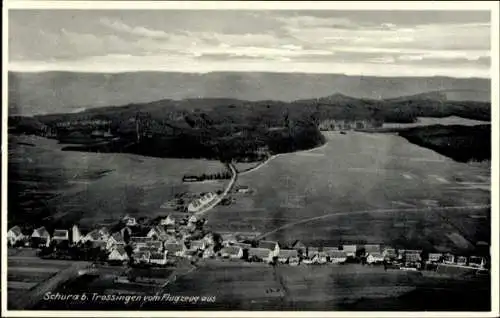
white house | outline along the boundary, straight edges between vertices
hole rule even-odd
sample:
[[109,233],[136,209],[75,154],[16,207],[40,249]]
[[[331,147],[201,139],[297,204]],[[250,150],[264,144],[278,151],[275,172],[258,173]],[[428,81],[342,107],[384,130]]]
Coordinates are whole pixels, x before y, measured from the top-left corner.
[[170,215],[167,216],[167,217],[160,220],[160,225],[165,226],[171,225],[175,225],[176,221],[175,218]]
[[451,264],[455,263],[455,259],[454,255],[448,253],[443,256],[443,262],[446,264]]
[[384,255],[383,257],[382,253],[372,252],[367,255],[366,260],[367,263],[370,264],[382,263],[384,260]]
[[162,265],[166,265],[167,263],[167,251],[163,252],[155,252],[151,253],[149,260],[149,263],[153,264]]
[[471,256],[469,259],[469,266],[474,267],[480,268],[484,268],[486,264],[485,258],[476,256]]
[[107,249],[110,250],[114,248],[115,246],[120,245],[125,245],[125,242],[121,233],[119,232],[117,232],[112,235],[111,235],[107,241]]
[[327,253],[322,251],[316,254],[311,258],[310,259],[314,262],[312,263],[319,264],[326,264],[328,261],[327,257]]
[[154,238],[156,240],[165,240],[168,235],[165,229],[161,226],[155,226],[150,229],[146,236],[150,238]]
[[429,253],[427,262],[430,263],[436,263],[440,261],[443,256],[443,254],[441,253]]
[[9,244],[12,245],[16,244],[18,242],[22,241],[25,237],[22,232],[20,227],[19,226],[15,226],[11,228],[10,228],[7,233],[7,239]]
[[237,259],[241,259],[243,256],[243,250],[241,247],[233,246],[225,246],[227,247],[223,247],[219,252],[220,256],[224,258]]
[[347,257],[355,257],[356,255],[357,250],[357,246],[355,245],[343,245],[342,248],[342,250],[346,253]]
[[273,253],[273,257],[277,257],[279,255],[280,249],[279,243],[274,241],[259,241],[258,245],[257,247],[271,250]]
[[458,256],[460,257],[457,257],[457,262],[456,260],[457,265],[459,265],[463,266],[467,265],[467,257],[462,256]]
[[334,250],[327,250],[326,252],[327,256],[329,259],[329,261],[335,264],[343,263],[347,260],[347,256],[345,252],[344,251]]
[[82,239],[83,238],[79,229],[77,225],[75,223],[72,228],[72,243],[75,244],[79,243]]
[[385,247],[382,252],[382,256],[387,259],[396,259],[397,257],[397,253],[396,249],[388,247]]
[[215,253],[213,247],[210,247],[206,249],[203,252],[203,253],[202,257],[205,258],[210,258],[215,256]]
[[293,265],[298,264],[299,260],[298,255],[298,251],[293,249],[291,250],[284,249],[280,249],[279,253],[277,256],[279,262],[284,264],[286,263],[291,264]]
[[51,238],[49,233],[46,229],[46,228],[42,226],[34,230],[31,236],[32,245],[35,246],[40,247],[44,246],[49,247]]
[[122,262],[130,260],[123,246],[119,246],[112,249],[111,252],[108,257],[108,260],[115,261],[122,261]]
[[255,260],[269,263],[273,262],[274,252],[266,248],[251,248],[248,250],[248,254],[249,260]]
[[130,240],[130,244],[133,246],[134,250],[134,251],[138,251],[140,248],[148,246],[147,245],[147,243],[151,241],[151,238],[147,237],[131,237]]
[[369,256],[367,255],[372,254],[374,253],[377,254],[381,254],[381,250],[380,245],[376,244],[366,244],[365,246],[364,244],[365,256]]

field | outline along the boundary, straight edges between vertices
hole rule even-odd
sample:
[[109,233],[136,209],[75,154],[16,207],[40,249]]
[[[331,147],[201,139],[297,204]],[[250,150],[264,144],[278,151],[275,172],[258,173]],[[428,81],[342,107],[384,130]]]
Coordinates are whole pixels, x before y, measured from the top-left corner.
[[217,181],[206,183],[182,183],[183,174],[215,173],[225,169],[221,162],[205,160],[175,159],[162,159],[138,156],[129,154],[108,154],[62,151],[61,146],[55,141],[43,138],[24,136],[12,136],[9,145],[9,222],[13,224],[34,223],[40,224],[50,220],[50,224],[57,224],[68,227],[77,221],[84,227],[118,220],[121,216],[128,214],[138,217],[144,216],[152,218],[172,212],[159,207],[164,203],[173,198],[175,194],[187,191],[195,193],[223,189],[225,181]]
[[35,304],[46,292],[51,290],[76,274],[78,269],[82,268],[89,264],[85,262],[66,261],[56,260],[43,260],[35,256],[35,250],[29,249],[24,249],[20,250],[14,249],[8,249],[8,256],[7,278],[8,284],[8,300],[10,309],[25,309]]
[[[489,241],[489,209],[483,206],[490,204],[490,169],[482,165],[472,165],[456,162],[427,149],[416,146],[397,136],[388,134],[369,134],[352,132],[347,134],[329,133],[327,146],[311,151],[280,155],[258,169],[238,178],[237,185],[244,185],[256,190],[253,194],[236,194],[236,203],[228,207],[218,206],[208,214],[210,226],[223,232],[229,230],[271,232],[266,238],[289,242],[297,239],[314,244],[335,244],[361,241],[409,246],[417,246],[451,251],[457,247],[449,237],[463,237],[473,245],[478,241]],[[458,209],[442,209],[448,206],[466,207]]]
[[442,118],[424,117],[419,117],[416,123],[405,123],[407,124],[399,123],[384,123],[382,127],[385,128],[407,128],[424,126],[437,125],[458,125],[471,126],[485,124],[490,124],[490,122],[463,118],[456,116],[451,116]]

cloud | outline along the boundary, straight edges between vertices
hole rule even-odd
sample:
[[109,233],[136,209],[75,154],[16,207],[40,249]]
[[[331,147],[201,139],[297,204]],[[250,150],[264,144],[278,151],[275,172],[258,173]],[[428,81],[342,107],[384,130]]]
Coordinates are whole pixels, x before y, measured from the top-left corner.
[[100,19],[101,24],[119,32],[123,32],[134,35],[139,36],[154,38],[163,39],[169,39],[169,34],[163,31],[150,29],[142,26],[137,26],[133,27],[126,24],[120,21],[116,20],[112,20],[108,18],[104,17]]

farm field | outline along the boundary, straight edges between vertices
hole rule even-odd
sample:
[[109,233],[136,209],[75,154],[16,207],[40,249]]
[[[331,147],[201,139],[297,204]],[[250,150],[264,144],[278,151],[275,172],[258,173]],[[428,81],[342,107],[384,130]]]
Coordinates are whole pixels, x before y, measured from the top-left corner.
[[[419,309],[450,310],[462,306],[466,308],[472,303],[480,310],[486,310],[489,305],[477,297],[488,297],[487,285],[480,281],[460,281],[445,279],[426,279],[420,273],[394,270],[385,271],[381,266],[364,266],[357,264],[342,265],[290,266],[273,266],[257,263],[240,265],[234,262],[206,261],[197,270],[169,285],[164,291],[173,295],[189,295],[211,296],[215,298],[215,303],[200,303],[196,305],[158,305],[150,308],[167,310],[171,309],[194,310],[204,309],[215,310],[355,310],[360,303],[372,302],[380,304],[378,309],[373,304],[374,310],[406,310],[418,302]],[[466,302],[450,305],[449,301],[453,297],[460,297]],[[427,296],[427,303],[419,303],[420,296]],[[466,292],[452,292],[465,287]],[[471,293],[476,293],[473,300],[469,297]],[[429,294],[437,298],[433,300],[429,298]]]
[[206,183],[182,183],[183,174],[196,174],[218,172],[225,168],[219,161],[179,159],[163,159],[124,154],[108,154],[62,151],[61,146],[54,141],[43,138],[26,136],[12,136],[9,145],[9,222],[13,224],[21,224],[27,221],[39,224],[51,218],[50,224],[62,226],[70,226],[74,223],[79,223],[82,227],[115,221],[125,214],[138,217],[145,216],[153,218],[172,211],[160,208],[163,203],[173,198],[176,193],[185,192],[203,192],[223,189],[226,181],[217,181]]
[[[489,208],[484,207],[490,204],[490,169],[484,165],[475,165],[456,162],[432,151],[412,144],[400,137],[389,134],[371,134],[351,132],[345,135],[329,131],[327,146],[311,151],[280,155],[255,171],[239,176],[237,185],[245,185],[255,190],[253,194],[235,195],[236,203],[230,206],[218,206],[208,214],[209,225],[219,231],[248,231],[271,232],[266,238],[289,242],[298,239],[308,243],[338,244],[342,242],[366,242],[435,248],[445,250],[467,248],[479,241],[489,241]],[[457,236],[470,242],[457,245],[458,240],[449,239]],[[441,209],[448,206],[459,206],[464,208],[453,210]]]
[[460,117],[456,116],[450,116],[442,118],[424,117],[419,117],[416,123],[405,124],[397,123],[384,123],[382,127],[385,128],[408,128],[424,126],[437,125],[459,125],[470,126],[486,124],[490,124],[490,122],[470,119]]
[[8,294],[9,306],[20,307],[34,300],[42,298],[44,293],[50,290],[60,282],[71,277],[75,272],[72,268],[76,268],[87,265],[87,262],[82,262],[55,260],[44,260],[37,257],[32,249],[26,249],[18,250],[9,248],[7,268]]

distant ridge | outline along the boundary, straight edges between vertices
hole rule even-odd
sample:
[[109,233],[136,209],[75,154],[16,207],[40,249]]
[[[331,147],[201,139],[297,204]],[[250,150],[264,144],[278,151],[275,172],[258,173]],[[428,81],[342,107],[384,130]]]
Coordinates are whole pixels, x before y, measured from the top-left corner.
[[349,76],[334,74],[275,73],[249,72],[218,72],[201,74],[189,73],[144,72],[128,73],[83,73],[61,72],[29,73],[8,72],[9,100],[9,115],[26,115],[60,113],[70,113],[82,108],[89,109],[99,107],[125,105],[132,103],[144,103],[167,99],[177,100],[206,98],[221,99],[232,99],[253,101],[270,100],[287,102],[310,99],[376,99],[392,99],[423,94],[434,92],[446,93],[446,100],[490,102],[490,80],[477,78],[421,77],[406,77],[393,78],[385,77]]

